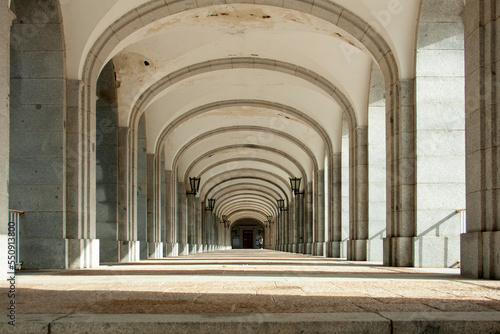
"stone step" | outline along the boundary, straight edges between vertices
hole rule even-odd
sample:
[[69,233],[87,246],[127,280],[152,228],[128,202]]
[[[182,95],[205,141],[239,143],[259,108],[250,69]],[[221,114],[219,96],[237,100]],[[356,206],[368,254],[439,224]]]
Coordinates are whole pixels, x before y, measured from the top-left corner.
[[115,334],[128,333],[239,333],[250,334],[281,333],[387,333],[400,334],[419,333],[500,333],[500,312],[382,312],[378,313],[358,312],[356,313],[288,313],[240,314],[74,314],[70,315],[58,314],[47,315],[41,314],[18,314],[14,326],[10,325],[5,321],[0,324],[0,333],[41,333],[45,334],[72,333],[111,333]]

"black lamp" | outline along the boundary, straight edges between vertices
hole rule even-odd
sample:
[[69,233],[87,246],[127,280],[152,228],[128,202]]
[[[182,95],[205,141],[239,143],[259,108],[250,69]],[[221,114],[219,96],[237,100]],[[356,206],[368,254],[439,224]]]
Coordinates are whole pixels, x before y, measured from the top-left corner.
[[278,208],[279,208],[281,212],[286,211],[284,201],[283,199],[279,199],[277,200]]
[[215,204],[215,199],[211,198],[213,199],[208,199],[207,208],[207,210],[212,211],[213,211]]
[[303,194],[305,193],[299,191],[300,188],[301,178],[290,178],[290,182],[292,190],[293,191],[294,195]]
[[222,223],[226,223],[227,220],[227,216],[226,215],[222,215]]
[[199,189],[200,182],[200,178],[199,177],[195,177],[191,178],[191,176],[189,179],[191,190],[192,191],[186,193],[189,194],[196,195]]
[[267,221],[268,219],[269,224],[274,223],[273,221],[273,217],[271,216],[267,216]]

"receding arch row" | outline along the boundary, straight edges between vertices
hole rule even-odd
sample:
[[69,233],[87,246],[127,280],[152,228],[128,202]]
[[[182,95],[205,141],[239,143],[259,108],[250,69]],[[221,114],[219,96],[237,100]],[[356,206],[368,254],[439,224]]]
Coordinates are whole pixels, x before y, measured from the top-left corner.
[[[202,198],[208,196],[213,188],[217,185],[231,179],[242,177],[246,177],[250,179],[256,178],[270,181],[274,185],[278,187],[283,193],[287,195],[291,195],[291,189],[289,183],[289,181],[276,174],[267,171],[251,168],[243,168],[238,170],[216,175],[213,176],[200,186],[200,197]],[[264,176],[271,177],[273,181],[272,182]],[[207,192],[204,188],[208,188]],[[214,183],[214,186],[210,185]]]
[[[218,166],[230,163],[243,162],[259,162],[264,163],[283,169],[284,172],[291,176],[295,175],[288,168],[273,161],[266,159],[256,158],[252,158],[252,159],[240,157],[241,158],[235,158],[219,161],[213,164],[208,166],[199,172],[197,175],[202,175],[206,173],[211,169]],[[190,172],[192,168],[186,170],[185,182],[187,185],[189,176],[186,175],[191,175]],[[303,175],[303,177],[307,178],[307,175]]]
[[[77,106],[79,112],[74,116],[82,125],[78,139],[75,143],[68,142],[68,149],[77,152],[82,152],[82,157],[79,162],[78,169],[82,176],[75,180],[76,187],[67,193],[68,205],[81,204],[82,210],[81,216],[78,222],[78,228],[87,233],[91,227],[95,225],[95,217],[93,217],[91,200],[94,196],[95,191],[87,185],[92,182],[93,177],[90,166],[95,165],[95,157],[90,148],[95,140],[95,124],[92,120],[95,114],[95,88],[98,76],[108,57],[118,45],[122,39],[132,35],[136,29],[133,23],[144,26],[139,13],[133,10],[117,21],[113,28],[108,28],[92,46],[85,58],[81,75],[82,82],[70,83],[69,102],[71,106]],[[385,84],[388,91],[387,108],[388,114],[399,117],[401,110],[401,101],[399,77],[399,71],[392,52],[386,41],[366,22],[356,15],[340,6],[332,4],[325,0],[318,0],[313,5],[304,0],[293,2],[294,6],[300,3],[309,9],[301,11],[324,19],[344,29],[364,44],[377,62],[385,77]],[[389,132],[390,141],[388,145],[392,153],[389,172],[393,175],[402,175],[388,183],[388,188],[393,187],[400,188],[401,180],[405,180],[406,173],[411,175],[411,171],[403,173],[394,142],[399,133],[400,125],[396,123]],[[174,13],[169,10],[163,13],[168,4],[153,2],[141,7],[145,14],[146,25],[156,20],[147,20],[147,16],[162,18]],[[197,7],[197,4],[182,1],[175,4],[188,4],[185,9],[178,8],[177,12]],[[291,9],[286,2],[279,6],[266,0],[263,4]],[[128,143],[135,149],[132,132]],[[398,220],[393,213],[387,220]],[[133,197],[135,193],[132,185],[129,196]],[[398,197],[394,197],[395,204],[401,204]],[[389,198],[388,202],[393,202],[393,198]],[[129,165],[135,166],[132,160]]]
[[240,209],[253,209],[261,211],[266,217],[274,213],[274,209],[272,205],[267,202],[256,201],[251,199],[251,196],[246,199],[235,200],[221,204],[220,205],[219,210],[223,214],[229,215],[231,213]]
[[252,221],[252,220],[263,228],[265,228],[269,226],[263,218],[261,214],[259,214],[252,212],[248,212],[246,213],[237,213],[232,216],[233,217],[231,218],[235,220],[230,221],[229,227],[230,229],[240,224],[242,219],[243,220],[248,220]]
[[[273,188],[263,185],[258,185],[254,183],[243,182],[222,188],[216,191],[211,195],[216,198],[220,198],[230,194],[234,192],[244,191],[248,193],[257,192],[261,194],[262,196],[265,195],[269,198],[275,201],[281,198],[280,193]],[[241,190],[243,186],[245,190]]]
[[[267,221],[267,216],[261,212],[257,210],[251,209],[242,209],[234,211],[228,216],[228,220],[234,219],[235,216],[239,216],[243,218],[248,218],[247,212],[248,213],[252,213],[260,218],[263,218],[259,221],[265,226],[265,222]],[[240,218],[239,218],[237,219],[242,219]]]
[[[283,151],[270,147],[261,146],[249,144],[237,144],[235,145],[224,146],[207,152],[201,156],[195,161],[192,162],[188,169],[192,169],[195,164],[199,161],[203,159],[207,158],[211,155],[215,154],[222,151],[233,150],[240,148],[249,148],[257,150],[261,150],[275,153],[281,156],[283,156],[290,161],[295,164],[298,170],[307,178],[307,173],[299,162],[294,158],[290,155]],[[202,180],[202,184],[206,182]]]
[[291,193],[288,189],[288,187],[282,187],[273,180],[267,179],[261,176],[253,175],[239,175],[237,176],[231,176],[226,179],[222,179],[220,182],[216,183],[208,188],[203,197],[201,196],[205,202],[208,197],[209,199],[211,192],[215,193],[216,191],[221,189],[215,189],[218,187],[223,187],[225,183],[233,181],[237,181],[244,180],[244,182],[248,183],[252,181],[259,181],[269,185],[271,188],[276,189],[281,196],[279,198],[284,198],[288,203],[291,197]]
[[[237,127],[221,128],[202,135],[192,140],[180,149],[174,159],[174,163],[172,166],[172,170],[177,169],[180,157],[191,147],[203,139],[218,134],[225,134],[230,132],[249,131],[258,131],[273,134],[291,142],[304,151],[312,163],[314,170],[317,170],[318,164],[312,151],[305,145],[303,143],[292,136],[283,132],[270,130],[262,127],[255,127],[250,126],[246,127]],[[246,144],[236,144],[231,146],[233,148],[240,148],[244,145],[248,148],[254,148],[263,149],[286,157],[288,161],[293,161],[296,166],[300,171],[303,177],[307,180],[307,175],[309,175],[300,163],[289,154],[286,152],[264,145]],[[223,151],[229,148],[228,146],[222,146],[224,147],[214,149],[193,160],[187,167],[185,171],[180,171],[180,178],[185,180],[186,184],[189,176],[188,172],[192,170],[196,165],[201,163],[205,157],[209,156],[218,152]],[[290,172],[284,170],[291,176]],[[279,168],[283,169],[281,165]]]
[[270,203],[275,210],[276,214],[278,209],[276,201],[278,199],[273,197],[267,195],[267,194],[256,191],[241,190],[239,191],[235,191],[227,192],[221,196],[217,196],[219,203],[222,203],[218,208],[215,213],[218,217],[223,215],[222,209],[225,203],[228,203],[234,200],[244,198],[248,198],[257,199],[266,203]]
[[[168,136],[182,123],[183,123],[194,117],[201,115],[210,111],[227,107],[240,107],[249,106],[270,109],[290,115],[302,121],[316,131],[323,140],[327,148],[329,154],[333,154],[333,148],[331,139],[326,130],[316,121],[306,114],[292,107],[281,104],[275,102],[259,100],[230,100],[211,103],[195,108],[172,121],[161,133],[156,142],[155,148],[155,153],[158,154],[160,149]],[[279,135],[283,134],[293,137],[275,129],[268,128],[270,132]],[[174,158],[171,166],[175,166],[178,159]],[[175,157],[179,156],[178,152]]]

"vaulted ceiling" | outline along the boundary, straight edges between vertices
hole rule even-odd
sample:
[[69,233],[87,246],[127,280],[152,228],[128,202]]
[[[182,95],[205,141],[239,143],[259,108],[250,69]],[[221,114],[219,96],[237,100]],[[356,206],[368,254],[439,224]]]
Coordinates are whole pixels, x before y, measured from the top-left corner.
[[[292,198],[288,177],[302,177],[302,187],[315,180],[315,172],[324,169],[329,155],[341,151],[343,126],[348,118],[358,126],[367,126],[370,76],[374,62],[373,40],[382,39],[395,57],[400,78],[412,78],[414,74],[415,34],[420,1],[374,0],[335,0],[332,9],[340,13],[337,17],[328,10],[331,3],[324,1],[323,8],[304,1],[257,1],[253,3],[222,4],[218,1],[181,1],[175,2],[135,0],[61,0],[66,48],[67,75],[71,79],[82,79],[84,67],[96,44],[101,43],[105,51],[100,54],[102,64],[113,61],[118,89],[119,126],[130,127],[145,114],[147,151],[156,154],[164,154],[165,168],[177,172],[177,179],[188,187],[188,177],[201,176],[200,198],[217,198],[216,214],[242,218],[254,218],[261,221],[277,213],[276,200]],[[362,36],[353,36],[348,24],[370,26],[378,35],[370,39],[367,33]],[[101,36],[111,36],[104,43]]]

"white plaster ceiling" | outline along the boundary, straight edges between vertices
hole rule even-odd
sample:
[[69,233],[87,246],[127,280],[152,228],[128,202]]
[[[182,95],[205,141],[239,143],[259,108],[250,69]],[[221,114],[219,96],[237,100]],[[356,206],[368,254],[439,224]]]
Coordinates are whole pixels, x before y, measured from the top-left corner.
[[[276,7],[247,4],[233,4],[203,7],[167,16],[158,15],[157,20],[125,37],[103,57],[113,61],[118,85],[119,126],[134,126],[132,119],[137,104],[145,94],[151,93],[155,96],[138,111],[145,116],[147,152],[164,154],[166,169],[176,171],[177,180],[185,183],[190,176],[202,176],[199,198],[203,200],[215,194],[221,198],[219,214],[232,215],[233,219],[252,218],[265,221],[267,215],[276,213],[276,198],[292,199],[288,177],[303,177],[304,181],[315,181],[315,168],[324,169],[326,155],[342,150],[343,105],[351,106],[359,126],[367,126],[369,86],[372,58],[364,45],[339,27],[306,13]],[[60,0],[65,38],[67,74],[68,79],[81,79],[84,64],[93,45],[111,25],[129,12],[148,2],[144,0]],[[373,27],[391,48],[399,68],[401,78],[412,78],[414,74],[414,56],[416,24],[420,0],[335,0],[334,2],[353,12]],[[232,68],[209,67],[200,72],[195,70],[197,64],[215,60],[242,58],[247,59],[246,65]],[[308,78],[294,70],[278,70],[271,65],[252,66],[248,59],[275,61],[308,70]],[[181,80],[154,90],[156,83],[175,72],[189,69]],[[337,102],[324,87],[315,82],[317,76],[326,79],[343,97],[342,103]],[[250,189],[245,203],[245,193],[236,188]],[[215,103],[225,103],[220,107],[208,107]]]

